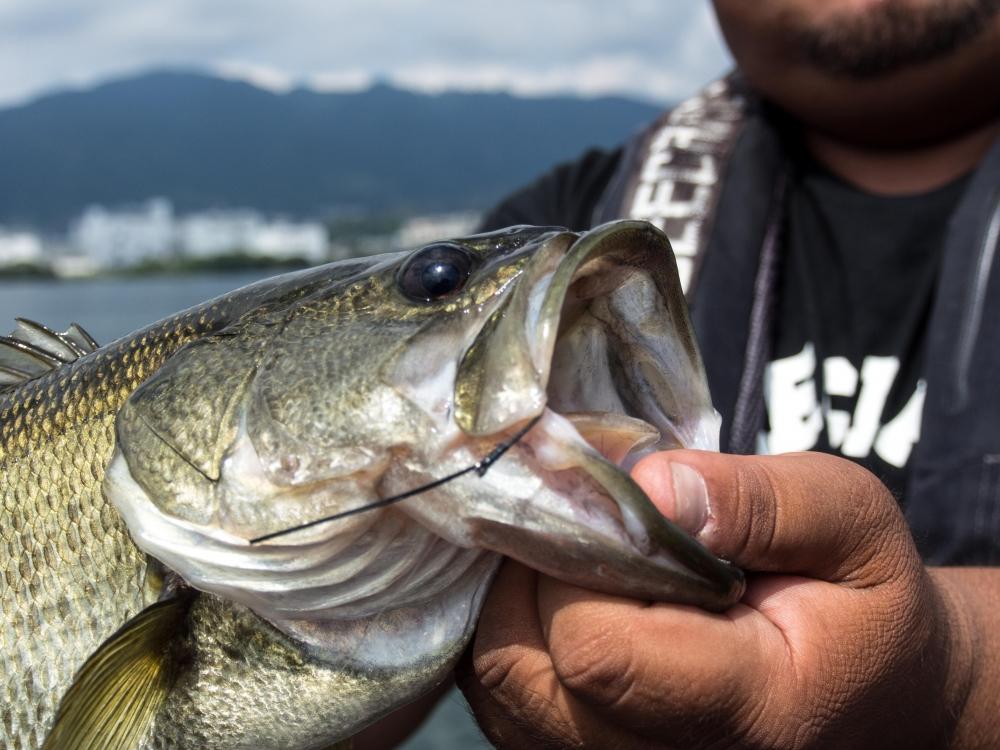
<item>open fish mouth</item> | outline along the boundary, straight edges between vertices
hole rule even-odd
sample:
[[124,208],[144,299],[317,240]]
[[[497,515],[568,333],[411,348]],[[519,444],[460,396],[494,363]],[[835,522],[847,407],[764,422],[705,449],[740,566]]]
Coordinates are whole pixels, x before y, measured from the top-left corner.
[[[104,491],[122,514],[137,545],[196,588],[242,603],[272,621],[352,619],[441,599],[462,588],[480,590],[499,552],[570,583],[622,595],[725,609],[742,596],[743,576],[661,515],[627,471],[644,452],[681,447],[717,449],[718,427],[668,241],[662,233],[643,222],[618,222],[582,235],[523,228],[447,244],[450,252],[469,259],[469,284],[461,295],[433,304],[395,292],[402,257],[387,256],[362,272],[321,284],[324,269],[313,271],[311,296],[293,295],[286,308],[270,302],[227,329],[183,348],[132,395],[117,417],[117,447],[105,477]],[[534,419],[534,427],[483,476],[462,472]],[[288,529],[302,529],[257,545],[250,540]],[[409,499],[383,509],[380,500],[402,494]],[[346,510],[366,512],[312,525]]]
[[718,449],[719,417],[712,406],[667,238],[645,222],[617,222],[581,236],[557,235],[542,246],[502,308],[494,314],[464,358],[456,383],[456,420],[470,434],[495,434],[533,417],[540,420],[523,441],[523,457],[553,484],[571,487],[564,500],[585,506],[577,527],[561,536],[555,523],[542,544],[525,531],[483,520],[479,542],[556,576],[610,592],[692,603],[717,611],[729,607],[741,597],[745,583],[741,571],[714,556],[660,513],[627,472],[641,456],[655,450],[678,448]]

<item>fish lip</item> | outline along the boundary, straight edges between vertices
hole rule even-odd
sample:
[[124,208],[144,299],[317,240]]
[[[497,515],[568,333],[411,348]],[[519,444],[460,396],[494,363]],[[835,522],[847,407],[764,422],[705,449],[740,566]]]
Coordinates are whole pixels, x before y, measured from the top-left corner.
[[[530,267],[514,289],[500,326],[523,325],[525,342],[541,395],[536,394],[521,413],[508,413],[506,424],[484,421],[465,432],[507,434],[527,420],[540,417],[550,410],[557,414],[565,413],[551,391],[554,364],[560,343],[565,343],[565,315],[572,290],[592,277],[599,291],[584,302],[601,298],[601,279],[596,272],[606,259],[629,254],[631,245],[642,244],[651,252],[659,252],[672,259],[668,238],[647,222],[626,221],[610,223],[581,236],[564,249],[553,269],[553,258],[544,255],[552,242],[539,250],[534,276]],[[622,528],[638,552],[646,555],[658,551],[678,559],[700,591],[679,597],[711,610],[721,611],[738,602],[746,588],[743,572],[730,563],[715,556],[658,511],[643,490],[631,479],[628,470],[641,455],[630,450],[618,464],[605,460],[593,449],[588,457],[581,456],[576,467],[590,474],[618,508]],[[673,267],[656,278],[659,292],[665,297],[672,295],[683,306],[683,295]],[[711,424],[703,431],[717,435],[717,415],[710,407],[706,388],[704,396],[711,414],[704,417]],[[700,367],[700,358],[693,340],[679,342]],[[684,436],[671,435],[672,447],[689,447]],[[663,433],[664,419],[656,427]],[[667,447],[663,438],[657,448]],[[579,443],[587,442],[576,432]],[[686,319],[686,307],[680,314]],[[624,406],[619,413],[628,413]]]
[[[587,476],[604,490],[607,499],[613,502],[619,513],[616,524],[635,550],[644,556],[654,559],[668,556],[680,566],[680,571],[674,570],[671,575],[678,584],[669,596],[669,600],[681,603],[695,604],[711,611],[724,611],[740,600],[745,590],[745,578],[743,572],[729,561],[716,557],[684,530],[661,514],[643,490],[620,465],[605,458],[576,432],[571,422],[552,410],[548,408],[524,440],[534,462],[539,464],[540,473],[563,470],[577,471]],[[555,466],[542,455],[547,443],[563,458],[564,463]],[[644,590],[641,584],[632,589],[637,596],[656,599],[657,585]],[[613,594],[624,593],[611,587],[605,590]],[[507,554],[517,557],[517,553],[506,549]],[[573,430],[575,434],[568,435],[561,430]]]

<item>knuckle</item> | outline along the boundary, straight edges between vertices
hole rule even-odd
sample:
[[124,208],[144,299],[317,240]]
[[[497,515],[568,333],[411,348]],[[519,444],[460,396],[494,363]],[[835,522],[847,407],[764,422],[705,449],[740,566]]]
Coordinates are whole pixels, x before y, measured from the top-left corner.
[[[718,526],[725,527],[727,540],[720,551],[740,563],[751,567],[779,560],[786,564],[804,561],[814,565],[825,556],[832,567],[828,570],[815,569],[824,576],[869,579],[874,570],[884,576],[901,574],[915,557],[915,549],[898,505],[892,494],[876,476],[855,462],[828,454],[804,453],[760,458],[749,458],[736,464],[731,486],[734,490],[725,503],[720,503]],[[811,552],[794,548],[809,539]]]
[[569,690],[585,701],[602,706],[612,706],[623,700],[630,692],[635,682],[635,667],[627,623],[608,622],[599,624],[591,624],[554,643],[552,649],[553,666],[560,682]]
[[873,473],[861,466],[851,461],[841,459],[836,462],[835,470],[841,473],[842,480],[849,489],[853,501],[856,506],[865,510],[875,520],[890,522],[896,517],[898,507],[895,499],[889,490]]
[[732,495],[724,518],[720,519],[719,527],[726,526],[730,537],[729,548],[721,551],[736,561],[766,553],[771,547],[776,534],[778,525],[777,506],[772,500],[775,485],[765,464],[754,461],[742,461],[737,464],[733,485],[735,491]]
[[538,685],[544,682],[546,674],[552,670],[543,654],[532,650],[518,647],[497,648],[480,654],[475,654],[473,660],[473,669],[478,683],[498,701],[513,704],[522,703],[531,696]]
[[865,586],[907,577],[920,569],[919,560],[912,538],[896,499],[884,484],[868,470],[849,461],[843,461],[839,467],[846,496],[842,536],[847,546],[843,556],[853,570],[844,572],[844,583],[855,582]]
[[491,692],[497,691],[506,684],[510,683],[517,661],[505,652],[498,653],[494,651],[484,657],[476,658],[473,663],[475,676],[482,687]]
[[[475,679],[472,685],[462,685],[463,691],[476,712],[477,718],[484,732],[497,747],[534,747],[557,750],[574,746],[571,718],[566,716],[559,702],[551,667],[546,657],[535,653],[514,654],[507,650],[503,654],[489,653],[473,660]],[[481,697],[482,692],[489,696],[485,701]]]

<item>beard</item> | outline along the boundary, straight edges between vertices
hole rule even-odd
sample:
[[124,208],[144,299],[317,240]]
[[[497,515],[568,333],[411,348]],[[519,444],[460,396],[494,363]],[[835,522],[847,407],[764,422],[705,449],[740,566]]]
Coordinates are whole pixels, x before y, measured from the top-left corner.
[[888,0],[862,14],[846,13],[835,15],[820,26],[803,26],[791,33],[791,41],[803,59],[826,74],[860,80],[877,77],[911,65],[929,62],[948,55],[986,30],[990,21],[1000,14],[1000,0],[940,0],[923,7],[907,7],[910,3]]

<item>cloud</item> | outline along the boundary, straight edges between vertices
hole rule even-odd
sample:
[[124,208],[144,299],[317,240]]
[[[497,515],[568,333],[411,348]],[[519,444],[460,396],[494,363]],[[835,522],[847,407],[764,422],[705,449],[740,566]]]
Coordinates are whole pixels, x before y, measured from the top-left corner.
[[510,63],[481,64],[461,67],[445,63],[417,64],[393,71],[386,77],[403,87],[432,92],[438,92],[450,89],[469,90],[505,90],[528,96],[568,92],[590,96],[603,94],[626,93],[652,100],[664,100],[676,97],[683,93],[684,82],[669,72],[652,68],[636,55],[623,54],[598,56],[575,63],[542,65],[536,68]]
[[272,67],[245,61],[237,61],[227,60],[212,66],[213,72],[222,77],[249,82],[259,88],[279,93],[285,93],[295,88],[298,82],[292,74]]
[[357,91],[366,89],[375,81],[375,77],[371,72],[361,68],[349,68],[345,69],[327,71],[311,74],[305,79],[304,84],[312,89],[323,92],[334,92]]
[[707,4],[664,0],[546,0],[506,0],[502,4],[480,0],[283,0],[161,0],[156,3],[136,3],[131,0],[5,0],[0,6],[0,104],[19,100],[54,87],[86,84],[113,75],[166,65],[209,68],[280,91],[301,83],[328,90],[361,88],[376,77],[423,89],[505,89],[521,93],[623,93],[659,100],[676,99],[721,73],[729,64]]

